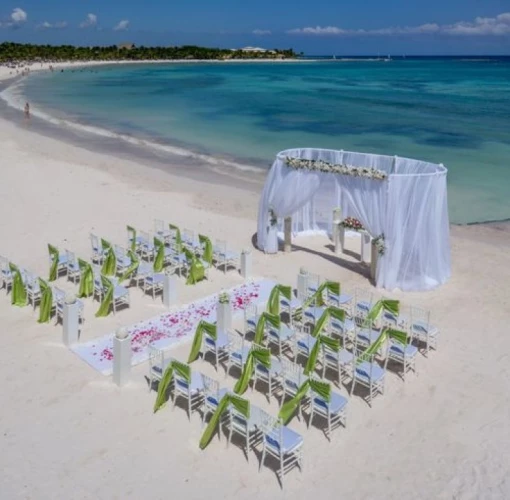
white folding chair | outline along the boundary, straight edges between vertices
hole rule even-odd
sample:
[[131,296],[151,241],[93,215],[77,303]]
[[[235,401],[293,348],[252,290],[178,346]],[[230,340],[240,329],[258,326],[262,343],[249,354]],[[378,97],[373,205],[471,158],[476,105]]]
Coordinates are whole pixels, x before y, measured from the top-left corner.
[[156,295],[159,293],[163,294],[164,282],[164,273],[156,273],[150,272],[144,276],[143,281],[143,290],[144,294],[151,293],[153,300],[155,300]]
[[[269,403],[270,402],[270,398],[277,390],[281,389],[283,368],[279,360],[275,357],[271,356],[269,368],[259,362],[255,361],[254,365],[255,365],[253,380],[252,390],[256,390],[257,382],[262,381],[267,385],[267,390],[266,397]],[[252,349],[265,349],[264,347],[256,344],[252,344]]]
[[[280,402],[280,409],[286,401],[287,397],[292,398],[296,396],[299,390],[306,379],[302,367],[286,359],[281,359],[282,369],[282,398]],[[298,409],[298,418],[301,420],[302,408],[307,405],[309,399],[308,394],[300,401]]]
[[317,291],[320,286],[321,282],[321,278],[320,275],[313,273],[308,273],[307,280],[307,295],[309,296],[313,294]]
[[386,356],[385,361],[382,367],[380,365],[375,359],[376,354],[369,355],[364,353],[364,351],[356,348],[355,351],[355,357],[353,361],[353,375],[350,393],[352,396],[356,384],[361,385],[368,389],[368,395],[366,399],[370,408],[372,405],[372,401],[375,396],[379,394],[384,394],[386,367],[388,356]]
[[155,219],[154,221],[154,225],[155,235],[164,241],[165,243],[169,242],[170,238],[172,234],[170,230],[169,230],[164,222],[165,221]]
[[114,250],[116,258],[116,274],[121,275],[128,269],[131,264],[131,260],[127,254],[125,249],[119,245],[115,245]]
[[436,351],[438,347],[439,333],[440,333],[438,328],[430,323],[430,311],[415,307],[411,307],[411,322],[410,333],[417,342],[425,344],[424,356],[427,356],[432,347]]
[[[191,418],[192,411],[200,409],[202,406],[204,385],[203,382],[202,374],[197,372],[191,371],[191,380],[189,382],[174,369],[174,387],[173,408],[175,408],[177,398],[182,398],[186,400],[187,404],[187,411],[189,421]],[[184,366],[189,366],[187,365],[181,364]]]
[[[203,375],[202,376],[204,387],[204,395],[202,411],[202,427],[204,426],[206,418],[209,414],[214,414],[218,407],[219,403],[223,397],[227,394],[228,391],[225,387],[220,389],[218,381],[215,380],[207,376]],[[221,433],[219,428],[218,433],[219,439]]]
[[387,352],[388,360],[402,365],[402,378],[405,382],[406,373],[411,370],[416,374],[416,356],[418,352],[418,348],[409,341],[413,338],[411,337],[407,337],[405,342],[403,343],[394,338],[389,338],[389,347]]
[[41,292],[39,284],[38,277],[32,273],[27,271],[25,275],[25,283],[27,295],[27,303],[32,304],[34,311],[38,303],[39,305],[41,298]]
[[140,231],[140,247],[141,257],[146,260],[152,262],[155,256],[155,249],[153,240],[148,232]]
[[255,333],[256,327],[258,322],[260,318],[260,314],[258,314],[258,310],[257,305],[252,303],[247,305],[244,310],[244,334],[245,338],[248,333]]
[[103,247],[100,238],[96,235],[90,232],[90,239],[92,250],[92,255],[91,259],[93,263],[101,265],[104,261],[107,251]]
[[247,417],[240,412],[231,404],[229,406],[227,426],[229,433],[227,444],[227,447],[231,442],[233,434],[237,434],[244,438],[246,447],[245,450],[247,460],[249,463],[249,455],[253,445],[256,441],[261,432],[258,427],[259,421],[259,415],[260,409],[250,404],[249,400],[245,400],[247,404],[249,417]]
[[327,431],[325,434],[329,441],[331,440],[331,431],[335,428],[341,425],[346,426],[347,408],[348,400],[341,395],[331,390],[329,401],[315,391],[311,387],[310,391],[311,395],[311,409],[309,423],[311,425],[315,415],[323,417],[327,422]]
[[[148,388],[150,393],[152,389],[155,380],[156,381],[160,382],[168,365],[169,365],[172,360],[170,359],[165,360],[164,351],[157,348],[150,344],[147,346],[149,356],[148,360],[149,364],[149,375],[148,373],[149,383]],[[173,381],[171,385],[173,385]]]
[[184,228],[181,236],[182,242],[184,246],[191,250],[194,249],[195,245],[195,234],[193,230],[191,230]]
[[260,409],[260,427],[263,437],[263,449],[261,458],[259,464],[259,472],[268,454],[277,460],[279,467],[277,471],[277,475],[282,489],[284,489],[284,475],[297,466],[302,473],[303,467],[303,458],[302,454],[303,440],[302,436],[282,424],[281,420],[275,418]]
[[368,315],[372,307],[373,303],[373,294],[369,290],[362,288],[356,288],[355,291],[354,316],[357,324],[360,326]]
[[2,279],[2,288],[5,287],[7,293],[12,286],[13,278],[8,259],[0,255],[0,275]]
[[229,354],[227,362],[227,367],[225,375],[225,379],[229,375],[232,367],[237,367],[241,372],[250,352],[250,346],[245,345],[244,338],[232,333],[229,333],[229,343],[230,347]]
[[225,274],[230,266],[236,269],[240,268],[239,267],[239,254],[235,252],[228,250],[226,242],[222,240],[216,240],[213,249],[213,262],[215,262],[216,269],[222,266]]
[[79,266],[78,261],[74,253],[66,249],[67,263],[67,279],[75,284],[80,280],[81,275],[81,271]]
[[218,366],[220,362],[225,361],[228,363],[228,361],[230,354],[230,338],[227,332],[217,331],[217,338],[213,339],[207,332],[204,332],[204,337],[202,347],[204,358],[204,360],[207,353],[212,353],[214,357],[215,361],[215,368],[217,372]]

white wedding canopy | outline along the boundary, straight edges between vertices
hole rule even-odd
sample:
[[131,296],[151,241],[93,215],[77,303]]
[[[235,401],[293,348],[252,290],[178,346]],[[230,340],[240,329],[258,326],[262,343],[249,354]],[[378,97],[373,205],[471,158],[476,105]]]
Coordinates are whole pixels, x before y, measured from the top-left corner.
[[[451,275],[446,176],[447,170],[444,166],[405,158],[319,149],[292,149],[279,153],[267,177],[260,201],[258,219],[257,246],[262,250],[267,250],[271,209],[281,225],[283,218],[292,217],[292,230],[295,235],[305,232],[326,231],[330,233],[332,229],[333,209],[340,206],[344,217],[353,217],[359,220],[373,238],[384,235],[385,253],[379,256],[376,277],[376,286],[391,290],[397,288],[406,291],[428,290],[443,284]],[[360,167],[382,171],[384,179],[378,179],[367,176],[356,176],[349,174],[327,172],[323,169],[299,168],[288,164],[287,158],[294,158],[327,162],[336,166]]]

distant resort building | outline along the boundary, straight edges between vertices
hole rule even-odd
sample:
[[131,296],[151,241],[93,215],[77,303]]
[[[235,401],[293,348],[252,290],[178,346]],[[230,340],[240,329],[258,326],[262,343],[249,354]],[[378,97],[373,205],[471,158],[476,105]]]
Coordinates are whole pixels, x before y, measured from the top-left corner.
[[135,48],[135,44],[131,43],[121,43],[123,44],[118,44],[117,47],[120,50],[124,49],[127,50],[133,50],[131,49]]
[[253,47],[249,46],[239,49],[230,49],[233,51],[238,51],[256,53],[265,53],[274,54],[277,53],[273,50],[268,50],[263,48],[257,47]]

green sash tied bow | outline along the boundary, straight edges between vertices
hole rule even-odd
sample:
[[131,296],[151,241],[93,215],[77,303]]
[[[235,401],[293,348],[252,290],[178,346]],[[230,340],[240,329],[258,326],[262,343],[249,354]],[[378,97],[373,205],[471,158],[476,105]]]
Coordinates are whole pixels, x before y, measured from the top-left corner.
[[134,274],[136,274],[137,271],[140,264],[140,260],[136,253],[132,250],[128,250],[128,255],[131,261],[131,263],[122,276],[119,278],[119,282],[123,282],[127,279],[131,279]]
[[40,278],[38,279],[41,292],[41,296],[39,316],[38,323],[48,323],[51,318],[51,312],[53,305],[53,294],[51,286],[47,282]]
[[180,230],[178,226],[171,224],[169,224],[169,228],[174,231],[175,231],[176,235],[175,244],[177,253],[181,253],[182,249],[182,239]]
[[248,355],[240,378],[237,382],[234,388],[234,393],[242,395],[247,389],[255,368],[255,362],[258,362],[268,369],[271,369],[271,355],[269,349],[253,345]]
[[194,284],[204,279],[205,275],[204,267],[201,261],[187,248],[183,248],[185,254],[187,259],[189,268],[189,272],[186,283],[187,285]]
[[153,240],[154,241],[154,245],[156,249],[156,255],[153,266],[154,272],[158,273],[162,272],[164,267],[165,251],[165,246],[163,242],[155,236]]
[[22,278],[21,272],[17,266],[12,263],[9,263],[10,270],[13,275],[13,279],[11,293],[11,304],[19,307],[23,307],[27,305],[27,293],[25,285]]
[[176,360],[172,360],[168,365],[158,386],[158,391],[153,410],[155,413],[166,405],[167,399],[167,392],[173,379],[174,372],[185,379],[189,385],[191,382],[191,370],[189,366]]
[[301,318],[303,311],[309,307],[314,303],[317,307],[321,307],[325,305],[324,296],[324,292],[334,294],[340,296],[340,283],[331,281],[325,281],[318,287],[317,291],[304,301],[303,305],[295,311],[294,316],[297,319]]
[[372,324],[377,320],[384,311],[388,312],[397,318],[400,308],[400,302],[397,300],[379,300],[372,308],[369,312],[363,323],[362,328],[367,328],[365,327],[371,328]]
[[250,416],[250,404],[248,400],[240,397],[235,394],[227,393],[223,397],[219,402],[216,410],[212,416],[200,440],[199,445],[200,449],[204,449],[210,442],[221,420],[222,415],[232,406],[248,420]]
[[114,289],[115,287],[108,277],[101,275],[101,280],[104,291],[103,299],[97,312],[95,316],[98,317],[107,317],[110,311],[110,307],[113,301],[114,293]]
[[56,280],[57,279],[59,260],[59,250],[54,246],[50,244],[48,244],[48,250],[50,255],[51,261],[49,276],[49,281],[51,282]]
[[135,228],[131,226],[127,225],[126,227],[128,234],[128,239],[130,242],[130,247],[133,252],[135,252],[137,247],[137,233]]
[[278,284],[272,290],[269,297],[267,307],[268,312],[273,315],[280,316],[280,296],[287,298],[287,300],[291,301],[292,294],[292,290],[290,286]]
[[260,317],[256,325],[255,334],[253,342],[256,344],[261,344],[264,339],[265,328],[268,323],[272,326],[279,331],[281,326],[281,321],[279,315],[274,315],[267,312],[263,312]]
[[285,425],[289,422],[303,399],[307,394],[310,388],[312,390],[328,403],[331,401],[331,387],[329,383],[317,380],[313,378],[308,378],[298,390],[295,396],[290,400],[283,404],[278,415]]
[[213,258],[213,248],[211,240],[207,236],[201,235],[199,233],[199,240],[200,244],[204,247],[203,256],[202,255],[203,260],[209,264],[209,266],[212,266]]
[[80,269],[81,273],[79,290],[78,295],[79,298],[84,298],[89,297],[93,294],[94,288],[94,284],[93,269],[91,264],[80,258],[78,258],[78,262]]
[[115,276],[116,272],[117,262],[116,256],[113,247],[109,243],[102,239],[103,247],[108,249],[108,253],[104,262],[101,270],[101,274],[108,276]]
[[217,325],[201,320],[196,329],[193,341],[192,346],[188,359],[188,363],[191,363],[197,359],[199,355],[201,349],[203,338],[203,334],[205,333],[209,336],[215,341],[217,340]]

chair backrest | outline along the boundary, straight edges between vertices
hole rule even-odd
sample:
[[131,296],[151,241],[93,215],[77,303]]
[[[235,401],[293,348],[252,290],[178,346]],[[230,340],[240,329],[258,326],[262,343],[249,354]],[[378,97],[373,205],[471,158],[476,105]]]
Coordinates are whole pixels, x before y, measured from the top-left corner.
[[259,414],[259,426],[264,436],[265,442],[275,448],[280,450],[280,443],[283,443],[283,425],[280,419],[277,418],[260,409]]
[[139,235],[144,244],[149,244],[151,241],[150,235],[148,232],[144,231],[139,231]]
[[241,336],[233,332],[228,332],[227,334],[229,341],[230,348],[230,352],[235,352],[242,351],[244,348],[244,336]]
[[226,254],[226,242],[227,241],[223,240],[216,239],[215,242],[213,249],[215,253],[220,254]]
[[244,315],[245,321],[246,321],[253,318],[257,315],[258,309],[256,304],[252,303],[249,304],[248,303],[244,309]]
[[90,233],[90,238],[91,244],[93,251],[101,251],[102,249],[102,245],[98,236],[92,233]]
[[204,386],[204,394],[206,398],[211,397],[218,401],[219,385],[218,381],[215,380],[207,376],[202,374],[202,378]]
[[367,315],[370,310],[372,306],[373,298],[373,293],[365,288],[355,288],[355,314],[363,317]]
[[31,291],[39,290],[39,283],[36,275],[29,271],[26,271],[25,276],[25,283],[28,289],[33,290]]
[[64,306],[63,305],[65,301],[65,292],[57,287],[53,287],[53,299],[57,305],[62,306]]
[[4,271],[10,270],[9,265],[9,260],[6,258],[2,256],[0,256],[0,268],[3,272]]
[[189,242],[189,241],[193,242],[194,240],[194,231],[189,229],[184,228],[182,232],[182,239]]
[[165,232],[165,226],[164,221],[156,219],[154,221],[154,227],[155,231],[157,234],[161,234]]
[[283,382],[284,386],[290,385],[296,391],[301,386],[305,376],[300,366],[287,359],[282,357],[280,361],[283,369]]
[[423,329],[423,333],[425,333],[429,330],[430,316],[430,311],[425,310],[421,308],[415,307],[411,307],[411,321],[412,329],[415,330]]
[[321,279],[320,275],[313,273],[308,273],[307,282],[307,295],[309,296],[316,292],[319,287],[321,283]]
[[101,275],[102,271],[101,270],[101,266],[100,266],[96,264],[92,264],[93,273],[94,279],[95,282],[96,280],[99,284],[101,281]]
[[74,252],[72,252],[66,249],[65,251],[66,253],[67,261],[68,265],[73,265],[77,263],[77,260]]
[[115,254],[118,259],[124,259],[126,256],[126,252],[124,248],[116,244],[115,243],[114,248]]
[[149,364],[151,371],[154,367],[158,367],[162,369],[164,361],[164,351],[155,347],[151,343],[148,346],[148,353],[149,357],[148,358]]

